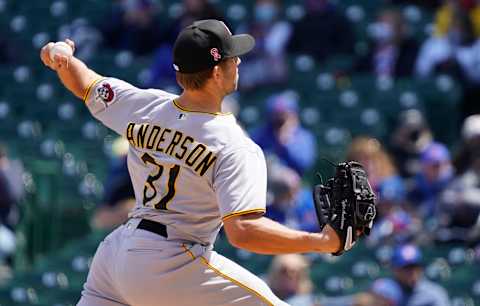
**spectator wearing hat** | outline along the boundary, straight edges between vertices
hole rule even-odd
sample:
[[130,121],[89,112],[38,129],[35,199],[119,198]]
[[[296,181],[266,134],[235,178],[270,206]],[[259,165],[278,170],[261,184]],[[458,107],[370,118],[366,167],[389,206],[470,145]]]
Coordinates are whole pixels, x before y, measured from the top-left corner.
[[432,216],[436,213],[440,195],[446,188],[453,178],[453,168],[451,162],[450,154],[448,150],[442,143],[434,142],[427,147],[420,155],[421,169],[419,173],[415,176],[409,185],[409,200],[416,208],[421,216],[425,217]]
[[316,142],[313,133],[301,126],[298,114],[298,98],[294,95],[288,92],[275,95],[267,100],[267,119],[264,125],[252,131],[251,136],[254,141],[263,149],[267,156],[272,155],[276,156],[281,163],[294,170],[301,176],[309,169],[313,166],[317,154],[316,149]]
[[446,290],[439,285],[428,280],[423,275],[422,255],[419,248],[411,243],[397,246],[394,250],[391,260],[391,266],[393,274],[393,279],[383,279],[378,283],[373,285],[372,291],[376,292],[393,301],[395,306],[422,306],[426,305],[433,306],[449,306],[450,304]]

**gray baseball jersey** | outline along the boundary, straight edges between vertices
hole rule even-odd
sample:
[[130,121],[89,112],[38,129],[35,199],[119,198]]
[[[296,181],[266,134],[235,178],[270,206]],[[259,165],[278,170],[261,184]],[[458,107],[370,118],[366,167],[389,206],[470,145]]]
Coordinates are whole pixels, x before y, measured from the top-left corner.
[[217,114],[201,112],[192,112],[181,108],[175,101],[177,96],[161,90],[151,89],[139,89],[123,81],[112,78],[103,78],[93,83],[87,92],[84,99],[91,113],[105,125],[127,138],[130,144],[128,156],[128,166],[136,197],[136,206],[129,217],[150,219],[167,225],[169,240],[189,241],[204,244],[213,244],[224,219],[232,216],[254,212],[264,212],[266,205],[266,165],[262,151],[243,131],[232,114]]

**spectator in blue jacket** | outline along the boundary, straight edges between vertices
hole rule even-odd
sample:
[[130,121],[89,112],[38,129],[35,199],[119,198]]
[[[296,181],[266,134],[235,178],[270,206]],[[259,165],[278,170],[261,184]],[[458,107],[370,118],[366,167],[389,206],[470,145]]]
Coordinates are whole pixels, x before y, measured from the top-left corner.
[[252,138],[264,151],[268,155],[274,155],[285,165],[295,170],[301,176],[309,169],[313,166],[316,156],[316,142],[313,133],[302,127],[299,121],[298,110],[298,99],[295,95],[288,92],[284,92],[273,96],[267,102],[267,120],[265,124],[252,132]]
[[411,202],[417,205],[418,211],[422,216],[433,216],[433,214],[437,212],[440,195],[446,188],[453,178],[453,168],[451,162],[450,154],[447,148],[442,144],[435,142],[427,147],[420,155],[421,171],[413,178],[413,184],[410,189],[409,196]]
[[394,300],[394,306],[422,306],[426,305],[433,306],[449,306],[450,304],[448,295],[445,289],[423,277],[422,255],[420,250],[417,246],[410,244],[406,244],[395,247],[391,260],[391,265],[393,272],[393,282],[389,282],[391,287],[394,281],[401,290],[401,294],[396,293],[387,297]]

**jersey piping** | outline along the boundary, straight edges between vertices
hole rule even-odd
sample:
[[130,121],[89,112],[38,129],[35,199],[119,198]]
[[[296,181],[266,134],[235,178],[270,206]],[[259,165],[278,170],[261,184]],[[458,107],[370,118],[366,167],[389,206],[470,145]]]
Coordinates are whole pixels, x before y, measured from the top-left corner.
[[[218,269],[211,265],[205,257],[201,256],[197,257],[201,260],[202,264],[206,265],[209,268],[215,273],[223,278],[228,280],[240,287],[252,293],[259,298],[264,301],[267,305],[271,306],[275,305],[272,303],[265,297],[253,289],[243,284],[239,281],[223,273]],[[194,261],[196,258],[192,252],[183,244],[182,245],[183,249],[184,247],[185,252],[189,254],[189,255]]]
[[178,109],[184,112],[191,113],[208,114],[216,116],[225,116],[233,114],[230,112],[225,113],[219,112],[212,112],[196,111],[188,110],[180,106],[175,99],[172,101],[174,106]]
[[265,213],[266,210],[264,209],[250,209],[252,210],[247,210],[243,211],[233,212],[226,215],[222,218],[222,221],[224,221],[230,218],[237,216],[253,213]]
[[86,99],[87,100],[92,88],[99,82],[105,78],[103,77],[99,77],[101,78],[96,79],[90,83],[86,90],[82,100],[83,100],[84,103],[86,103]]
[[272,303],[265,297],[253,289],[243,284],[239,281],[223,273],[219,270],[210,264],[207,259],[202,256],[200,256],[201,262],[217,274],[223,278],[228,280],[240,287],[252,293],[263,301],[268,305],[270,306],[274,306],[274,304]]

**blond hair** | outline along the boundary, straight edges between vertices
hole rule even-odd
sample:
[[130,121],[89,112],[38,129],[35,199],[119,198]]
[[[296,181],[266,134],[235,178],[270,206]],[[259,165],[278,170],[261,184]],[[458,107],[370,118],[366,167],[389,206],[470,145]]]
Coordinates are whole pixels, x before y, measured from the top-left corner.
[[347,154],[347,160],[351,160],[363,163],[371,163],[375,165],[375,175],[379,178],[384,178],[392,176],[397,174],[397,170],[392,160],[386,151],[381,144],[377,139],[363,136],[361,136],[353,139],[349,147]]

